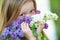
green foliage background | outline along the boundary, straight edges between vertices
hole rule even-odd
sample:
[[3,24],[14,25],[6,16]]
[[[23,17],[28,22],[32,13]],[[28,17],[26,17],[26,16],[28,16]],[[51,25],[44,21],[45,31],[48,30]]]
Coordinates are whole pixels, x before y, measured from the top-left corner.
[[60,0],[50,0],[51,10],[52,12],[57,13],[57,14],[59,17],[57,21],[55,21],[57,34],[58,36],[58,40],[60,40]]

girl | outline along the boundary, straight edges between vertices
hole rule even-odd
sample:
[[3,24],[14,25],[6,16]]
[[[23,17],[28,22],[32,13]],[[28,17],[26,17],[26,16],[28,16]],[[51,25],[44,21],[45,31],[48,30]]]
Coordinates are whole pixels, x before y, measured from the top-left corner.
[[[23,18],[23,16],[31,16],[35,14],[36,10],[36,4],[35,0],[3,0],[2,9],[1,7],[2,10],[1,11],[3,22],[3,23],[0,29],[0,33],[3,33],[5,27],[9,26],[10,23],[11,25],[11,22],[17,18]],[[36,38],[34,37],[32,32],[28,25],[28,23],[24,22],[22,24],[21,22],[21,27],[24,33],[26,38],[29,40],[36,40]],[[38,35],[39,35],[41,31],[44,27],[44,25],[39,24],[39,28],[38,26],[37,31]],[[37,38],[38,40],[38,37]]]

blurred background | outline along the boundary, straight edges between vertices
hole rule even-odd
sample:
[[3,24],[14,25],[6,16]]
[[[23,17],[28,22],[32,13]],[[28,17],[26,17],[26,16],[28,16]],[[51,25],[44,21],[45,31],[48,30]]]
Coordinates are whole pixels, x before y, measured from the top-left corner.
[[[50,37],[50,40],[60,40],[60,0],[36,0],[37,4],[37,9],[41,10],[41,12],[52,11],[50,12],[56,13],[59,17],[57,21],[48,21],[48,24],[50,24],[50,27],[46,30],[48,31],[45,31],[48,36],[49,39]],[[3,0],[0,0],[0,10],[1,10],[1,5]],[[1,22],[0,25],[1,27]],[[0,15],[1,17],[1,13]],[[1,20],[0,19],[0,21],[1,21]],[[54,26],[54,27],[53,28],[53,26]],[[1,11],[0,11],[0,12],[1,12]]]
[[57,34],[58,38],[58,40],[60,40],[60,0],[50,0],[51,10],[53,12],[57,13],[57,14],[59,17],[57,21],[55,21],[56,29]]

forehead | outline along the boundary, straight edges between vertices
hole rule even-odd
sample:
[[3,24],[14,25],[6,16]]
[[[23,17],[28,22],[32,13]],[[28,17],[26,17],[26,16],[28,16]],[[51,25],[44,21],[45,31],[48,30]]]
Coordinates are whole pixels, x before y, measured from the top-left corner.
[[32,1],[28,2],[27,2],[22,6],[21,11],[28,11],[34,8],[34,5]]

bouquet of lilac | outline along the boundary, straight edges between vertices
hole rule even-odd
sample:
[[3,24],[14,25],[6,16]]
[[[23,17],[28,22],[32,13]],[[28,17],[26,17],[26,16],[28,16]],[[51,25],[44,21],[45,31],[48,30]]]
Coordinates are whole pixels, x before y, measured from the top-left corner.
[[25,22],[30,23],[31,19],[31,17],[24,17],[22,18],[18,18],[12,22],[9,26],[5,28],[3,33],[1,34],[0,35],[0,39],[4,40],[2,39],[7,40],[21,40],[19,39],[23,40],[20,38],[24,38],[24,33],[21,28],[21,25],[20,24],[25,21]]
[[[27,22],[29,25],[32,31],[34,36],[37,37],[38,35],[36,31],[38,22],[44,24],[46,26],[43,28],[47,29],[48,28],[48,24],[45,22],[48,20],[57,20],[58,16],[55,14],[50,13],[52,14],[44,14],[43,18],[42,16],[41,18],[42,14],[41,16],[40,11],[36,11],[36,15],[34,15],[30,17],[28,16],[29,17],[24,16],[23,18],[18,18],[12,22],[9,26],[5,28],[3,33],[1,35],[0,33],[0,38],[6,40],[21,40],[21,38],[25,38],[24,37],[24,33],[21,28],[21,23],[23,22]],[[37,17],[37,18],[36,19],[36,17]],[[42,32],[42,34],[43,34],[43,33]],[[24,39],[24,40],[25,40],[26,39]]]
[[[38,23],[43,24],[45,29],[49,28],[48,27],[48,26],[47,22],[46,24],[47,20],[57,20],[58,17],[57,14],[49,12],[45,13],[42,15],[39,10],[37,10],[35,15],[32,16],[32,21],[30,22],[30,26],[33,31],[34,36],[37,37],[38,35],[36,31],[37,27],[38,27]],[[41,35],[41,40],[45,40],[45,38],[48,39],[45,35],[45,33],[43,33],[43,29],[41,33],[42,37]],[[40,37],[39,36],[39,38],[40,38]]]
[[47,29],[47,22],[46,24],[47,20],[57,20],[58,18],[57,14],[55,13],[53,13],[49,12],[42,15],[42,12],[41,15],[39,10],[37,10],[36,13],[37,14],[32,16],[32,20],[30,24],[31,27],[34,23],[36,24],[38,22],[42,24],[45,24],[46,27],[44,28]]

